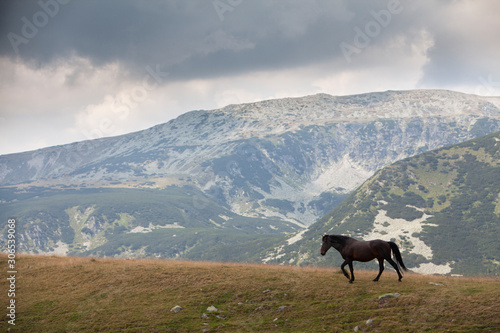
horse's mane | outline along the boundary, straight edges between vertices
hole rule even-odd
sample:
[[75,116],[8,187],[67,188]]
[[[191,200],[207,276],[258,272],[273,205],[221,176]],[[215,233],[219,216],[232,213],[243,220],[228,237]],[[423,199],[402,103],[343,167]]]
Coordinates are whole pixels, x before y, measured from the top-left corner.
[[351,237],[340,235],[330,235],[331,238],[333,238],[339,243],[343,246],[345,245],[348,240],[352,239]]

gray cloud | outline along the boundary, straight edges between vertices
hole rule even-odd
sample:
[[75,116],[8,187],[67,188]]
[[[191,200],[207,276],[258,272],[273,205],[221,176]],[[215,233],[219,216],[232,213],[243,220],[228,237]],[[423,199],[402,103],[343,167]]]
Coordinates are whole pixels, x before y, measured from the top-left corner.
[[[285,1],[272,0],[148,1],[120,0],[55,0],[23,1],[5,0],[0,3],[0,55],[20,59],[34,66],[49,66],[55,62],[75,55],[89,59],[95,67],[119,62],[131,77],[143,77],[147,66],[161,65],[163,71],[168,72],[170,81],[198,78],[213,78],[258,71],[288,69],[324,62],[335,62],[339,66],[328,69],[333,73],[347,69],[365,69],[385,61],[397,41],[408,44],[408,56],[412,56],[413,46],[425,31],[434,44],[427,52],[428,59],[420,82],[421,86],[466,85],[482,76],[492,76],[500,80],[500,70],[496,63],[500,53],[500,29],[496,15],[500,10],[500,3],[494,0],[476,1],[469,0],[443,1],[378,0],[374,1],[349,0]],[[372,49],[385,50],[371,54]]]
[[[41,1],[58,13],[44,21],[42,13],[47,12],[35,1],[9,1],[1,3],[2,20],[1,35],[5,37],[0,45],[0,53],[11,57],[15,56],[42,66],[74,54],[90,59],[97,66],[113,62],[122,62],[132,75],[143,75],[145,66],[160,64],[171,74],[171,79],[224,76],[258,70],[289,68],[344,57],[340,43],[354,44],[357,27],[363,31],[376,20],[373,14],[386,10],[393,0],[385,1],[279,1],[156,1],[140,2],[128,0],[112,1],[73,1],[63,5],[54,0]],[[369,46],[382,45],[399,33],[411,38],[413,29],[418,29],[423,17],[411,17],[414,13],[409,2],[401,1],[398,5],[402,12],[392,16],[387,27],[381,26],[380,33],[370,40]],[[31,30],[26,27],[26,19],[39,31],[32,38],[22,33]],[[11,32],[24,39],[25,43],[16,39],[14,43],[6,37]],[[215,7],[218,3],[226,4],[224,13]]]
[[[81,133],[93,132],[98,136],[116,135],[150,126],[196,108],[216,108],[232,103],[250,102],[270,98],[297,96],[321,92],[343,94],[392,89],[437,88],[500,96],[500,22],[497,18],[500,8],[498,0],[400,0],[148,0],[1,0],[0,6],[0,126],[4,134],[17,139],[0,145],[0,152],[33,149],[41,146],[31,142],[45,142],[47,146],[89,138]],[[47,119],[47,126],[25,127],[27,119]],[[127,104],[127,117],[112,111]],[[110,119],[113,131],[104,126]],[[57,125],[57,139],[53,127]]]

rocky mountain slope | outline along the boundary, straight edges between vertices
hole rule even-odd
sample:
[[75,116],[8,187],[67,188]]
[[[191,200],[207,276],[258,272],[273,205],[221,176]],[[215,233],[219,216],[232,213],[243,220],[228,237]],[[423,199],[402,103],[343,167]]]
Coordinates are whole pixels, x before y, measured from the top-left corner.
[[[202,243],[187,226],[202,226],[205,231],[220,228],[225,232],[239,229],[230,223],[223,223],[230,214],[243,223],[267,220],[274,229],[259,224],[248,227],[248,232],[274,236],[303,228],[313,223],[341,202],[352,191],[381,168],[394,162],[426,151],[491,133],[500,129],[500,98],[485,97],[438,90],[418,90],[414,91],[392,91],[340,97],[323,94],[229,106],[217,110],[189,112],[167,123],[142,131],[121,136],[81,142],[22,153],[0,156],[0,204],[4,212],[9,211],[21,220],[25,249],[36,250],[38,244],[46,244],[42,251],[68,248],[67,253],[137,253],[171,256],[170,251],[146,249],[147,243],[139,234],[125,236],[137,227],[150,228],[149,236],[172,231],[155,227],[176,224],[186,228],[184,241],[178,243],[176,255],[184,255]],[[144,214],[139,204],[143,195],[163,197]],[[83,224],[96,218],[99,224],[82,227],[71,221],[76,209],[85,216]],[[99,200],[91,198],[93,189],[105,190]],[[217,207],[218,214],[203,214],[208,206]],[[61,199],[70,192],[77,198],[70,202]],[[55,231],[45,232],[54,221],[59,224]],[[77,193],[86,194],[81,205]],[[165,204],[165,200],[177,205],[175,209]],[[212,234],[211,242],[216,245],[217,234]],[[174,214],[177,218],[166,219],[161,216]],[[94,231],[86,236],[81,233],[88,229]],[[254,245],[255,238],[243,238]],[[93,239],[101,234],[101,244]],[[42,197],[45,205],[35,204]],[[121,241],[128,244],[119,250]]]
[[379,171],[354,192],[341,204],[307,230],[286,240],[274,250],[267,253],[266,261],[306,265],[311,264],[321,265],[332,264],[340,265],[342,261],[338,252],[323,259],[318,253],[322,234],[345,234],[360,239],[380,239],[396,241],[403,251],[403,258],[409,268],[418,273],[500,275],[500,248],[499,244],[500,224],[500,131],[484,137],[432,151],[400,161]]
[[[248,216],[276,216],[308,225],[323,215],[322,205],[330,206],[335,204],[335,195],[348,193],[381,168],[400,159],[453,143],[461,142],[500,129],[500,98],[488,98],[447,91],[422,90],[418,91],[395,91],[338,97],[322,94],[300,98],[291,98],[228,106],[219,110],[189,112],[170,122],[139,132],[121,136],[82,142],[0,157],[0,186],[28,184],[32,186],[119,187],[140,187],[163,188],[169,184],[191,185],[216,197],[233,211]],[[330,195],[319,196],[327,191]]]

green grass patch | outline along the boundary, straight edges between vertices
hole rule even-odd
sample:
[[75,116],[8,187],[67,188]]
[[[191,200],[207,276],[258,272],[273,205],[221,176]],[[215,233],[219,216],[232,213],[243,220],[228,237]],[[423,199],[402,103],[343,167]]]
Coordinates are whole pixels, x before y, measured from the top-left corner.
[[[211,331],[234,332],[264,331],[269,332],[332,332],[353,331],[357,325],[361,331],[408,332],[443,331],[464,332],[478,330],[493,332],[500,330],[500,319],[495,305],[500,296],[500,285],[497,278],[455,278],[406,274],[402,282],[398,283],[395,272],[386,271],[378,283],[371,281],[376,272],[360,270],[356,272],[356,280],[352,285],[334,269],[310,267],[306,268],[275,266],[157,260],[120,260],[38,256],[21,256],[18,269],[23,275],[19,280],[18,309],[15,330],[41,332],[93,332],[97,331],[150,332],[197,332],[207,329]],[[398,292],[400,296],[380,301],[379,296]],[[176,305],[182,306],[183,310],[175,314],[169,310]],[[0,265],[6,265],[7,256],[1,255]],[[213,305],[218,312],[209,313],[206,308]],[[7,281],[1,280],[0,288],[7,288]],[[6,317],[0,323],[7,329]],[[432,285],[428,282],[439,282],[442,286]],[[370,318],[372,325],[365,325]]]

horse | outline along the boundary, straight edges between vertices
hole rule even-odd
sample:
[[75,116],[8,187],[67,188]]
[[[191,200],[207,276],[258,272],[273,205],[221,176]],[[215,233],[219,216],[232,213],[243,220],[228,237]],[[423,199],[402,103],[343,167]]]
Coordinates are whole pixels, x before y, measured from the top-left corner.
[[[402,260],[401,254],[397,245],[393,242],[387,242],[382,240],[360,241],[353,238],[341,235],[324,235],[322,239],[321,255],[324,256],[326,254],[330,247],[334,247],[341,254],[344,261],[341,266],[341,269],[344,275],[349,279],[349,283],[353,283],[354,279],[353,268],[353,261],[367,262],[377,258],[379,265],[379,273],[373,281],[377,283],[384,269],[384,258],[393,266],[397,273],[399,278],[398,281],[401,283],[402,275],[398,267],[398,263],[404,271],[408,271]],[[351,276],[344,270],[345,265],[349,265]],[[397,263],[391,259],[391,249],[394,254]]]

